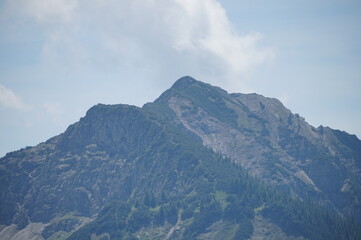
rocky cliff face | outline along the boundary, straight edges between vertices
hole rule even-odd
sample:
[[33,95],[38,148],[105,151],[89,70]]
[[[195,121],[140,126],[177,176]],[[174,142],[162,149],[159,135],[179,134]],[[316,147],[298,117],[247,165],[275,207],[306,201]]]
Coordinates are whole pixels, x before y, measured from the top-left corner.
[[34,147],[7,154],[2,160],[1,171],[2,194],[1,201],[1,221],[6,224],[15,223],[25,226],[29,222],[47,222],[56,217],[60,217],[66,212],[72,212],[76,215],[91,217],[98,213],[100,208],[113,199],[125,201],[143,193],[142,188],[161,189],[165,188],[164,184],[173,184],[166,190],[181,192],[184,179],[177,178],[177,174],[168,173],[157,176],[158,171],[174,168],[173,156],[178,152],[176,143],[169,144],[172,140],[172,135],[156,122],[151,120],[138,108],[132,106],[120,105],[109,106],[105,105],[97,105],[90,109],[85,116],[77,123],[72,125],[62,134]]
[[356,136],[322,126],[315,128],[307,123],[303,118],[284,107],[282,103],[276,99],[267,98],[257,94],[229,94],[223,90],[195,80],[189,77],[184,77],[177,82],[155,102],[145,106],[145,108],[155,112],[160,108],[169,109],[173,112],[168,117],[174,124],[181,125],[186,129],[200,137],[204,145],[230,158],[264,181],[281,189],[289,190],[293,194],[303,199],[313,199],[321,204],[335,209],[347,216],[352,216],[361,220],[361,211],[359,186],[361,182],[360,166],[361,162],[360,154],[361,148],[361,142]]
[[[0,160],[0,239],[159,239],[219,239],[221,235],[225,239],[258,239],[270,234],[276,239],[289,239],[302,238],[317,239],[359,236],[356,225],[321,207],[325,206],[347,217],[361,218],[360,209],[360,182],[361,142],[353,135],[323,127],[315,128],[307,124],[300,116],[293,114],[278,101],[255,94],[229,94],[223,90],[195,80],[189,77],[183,77],[153,103],[146,104],[143,108],[125,105],[97,105],[91,108],[80,121],[70,126],[64,133],[36,146],[9,153]],[[259,177],[266,185],[248,175]],[[322,206],[307,203],[310,199]],[[274,190],[270,186],[276,186],[281,192]]]

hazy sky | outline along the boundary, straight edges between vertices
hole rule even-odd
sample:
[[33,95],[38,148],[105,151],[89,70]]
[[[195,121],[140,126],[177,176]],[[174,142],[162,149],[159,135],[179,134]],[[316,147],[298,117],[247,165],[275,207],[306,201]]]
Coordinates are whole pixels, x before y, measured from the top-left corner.
[[316,127],[320,125],[328,126],[361,136],[361,1],[341,0],[277,0],[273,1],[265,0],[48,0],[1,0],[0,5],[0,157],[7,152],[38,144],[64,131],[68,125],[79,120],[91,106],[100,103],[116,104],[123,103],[140,106],[155,99],[181,76],[190,75],[199,80],[219,86],[230,92],[254,92],[279,99],[293,112],[305,117],[307,122]]

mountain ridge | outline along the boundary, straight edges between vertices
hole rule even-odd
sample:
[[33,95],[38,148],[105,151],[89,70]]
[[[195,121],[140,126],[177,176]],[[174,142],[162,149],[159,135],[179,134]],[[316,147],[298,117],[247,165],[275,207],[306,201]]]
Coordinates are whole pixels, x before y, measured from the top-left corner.
[[[319,196],[320,188],[312,179],[316,178],[326,191],[328,183],[318,177],[316,172],[314,177],[307,176],[318,168],[320,164],[326,164],[330,172],[328,179],[332,179],[332,172],[341,179],[337,182],[338,189],[333,189],[333,192],[341,189],[346,184],[348,173],[358,173],[357,182],[360,182],[359,167],[360,160],[357,148],[361,142],[358,138],[347,134],[345,138],[354,140],[355,147],[349,148],[338,140],[334,133],[341,134],[335,130],[325,127],[315,128],[307,123],[305,119],[287,109],[278,99],[267,98],[257,94],[231,94],[195,80],[191,81],[186,77],[180,79],[180,84],[175,83],[165,94],[155,101],[153,105],[162,104],[164,108],[170,108],[175,114],[171,121],[175,121],[184,126],[190,131],[202,138],[203,144],[229,157],[240,164],[252,173],[268,182],[280,181],[279,185],[282,189],[282,183],[286,178],[281,174],[278,179],[271,179],[274,175],[265,178],[270,157],[281,159],[280,165],[286,165],[276,170],[291,172],[293,176],[294,186],[291,190],[300,197],[304,195],[317,195],[316,198],[322,198],[322,204],[331,205],[338,210],[341,206],[328,196]],[[332,163],[325,162],[306,165],[308,161],[316,157],[316,159],[325,158],[335,159]],[[257,144],[263,153],[268,156],[254,155]],[[305,188],[304,184],[314,189],[307,192],[300,192],[299,188]],[[195,88],[201,88],[197,94],[191,94]],[[250,147],[251,151],[244,151],[244,145]],[[350,166],[346,170],[338,169],[346,165]],[[182,85],[182,92],[178,91],[177,85]],[[216,102],[217,108],[207,104]],[[243,142],[245,144],[233,145],[237,142]],[[343,193],[331,197],[336,199]],[[243,155],[250,157],[251,161],[247,160]],[[360,219],[360,207],[357,214]],[[340,153],[344,147],[342,155],[333,153]],[[348,158],[349,154],[353,155],[352,159]],[[210,126],[215,128],[209,132]],[[151,103],[147,105],[148,109],[152,104]],[[265,171],[259,174],[260,169]],[[207,129],[201,127],[205,125]],[[325,156],[315,156],[316,154]],[[290,184],[286,180],[286,185]],[[350,211],[345,208],[345,212]],[[226,137],[225,132],[229,133]],[[258,162],[262,159],[263,163]]]
[[[206,239],[223,235],[228,239],[250,238],[276,231],[275,238],[282,239],[306,238],[311,239],[334,238],[357,239],[357,224],[345,219],[360,216],[359,194],[360,168],[359,140],[345,133],[323,127],[315,128],[307,124],[300,116],[292,114],[280,101],[255,94],[229,94],[225,91],[187,76],[178,80],[154,102],[145,104],[142,108],[121,104],[112,105],[98,104],[89,109],[84,117],[68,127],[65,132],[38,145],[10,153],[0,159],[0,225],[0,238],[10,231],[11,224],[17,224],[19,234],[29,230],[33,224],[40,224],[38,239],[89,239],[93,236],[103,238],[146,239],[147,234],[154,234],[153,239]],[[314,222],[323,220],[330,224],[326,225]],[[311,224],[319,224],[320,229],[313,228]]]

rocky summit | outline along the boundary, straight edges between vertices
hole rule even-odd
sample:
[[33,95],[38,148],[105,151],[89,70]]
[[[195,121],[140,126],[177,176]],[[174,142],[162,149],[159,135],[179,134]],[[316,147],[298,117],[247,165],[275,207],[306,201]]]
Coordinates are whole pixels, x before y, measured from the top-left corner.
[[329,239],[361,239],[361,142],[355,135],[321,126],[317,128],[310,125],[300,116],[291,112],[277,99],[267,98],[257,94],[230,94],[220,88],[198,81],[190,77],[183,77],[177,81],[154,102],[145,104],[142,108],[126,105],[107,105],[99,104],[89,109],[85,116],[71,126],[63,133],[33,147],[28,147],[8,154],[0,160],[0,239],[84,239],[95,240],[118,239]]

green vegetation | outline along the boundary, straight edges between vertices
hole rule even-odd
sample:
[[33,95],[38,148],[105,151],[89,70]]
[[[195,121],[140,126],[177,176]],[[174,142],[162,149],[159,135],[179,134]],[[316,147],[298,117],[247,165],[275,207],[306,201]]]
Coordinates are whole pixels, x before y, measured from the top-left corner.
[[[166,104],[170,97],[184,97],[193,103],[193,107],[183,106],[187,111],[195,113],[200,108],[227,125],[243,131],[239,125],[249,128],[244,136],[256,135],[249,140],[259,145],[254,149],[247,145],[262,160],[266,159],[264,177],[273,180],[280,175],[285,178],[293,177],[282,158],[287,154],[305,164],[304,170],[327,196],[333,196],[336,207],[342,206],[346,200],[357,210],[360,193],[360,180],[356,175],[348,175],[348,182],[343,182],[345,171],[339,160],[327,153],[289,126],[283,126],[277,129],[279,136],[278,143],[270,139],[271,133],[265,128],[266,121],[242,105],[247,123],[242,125],[236,110],[230,104],[231,99],[225,91],[185,78],[154,103],[146,105],[143,109],[125,105],[98,105],[90,109],[85,117],[68,128],[66,132],[35,148],[29,148],[8,155],[1,160],[0,173],[1,196],[0,201],[0,223],[8,225],[15,222],[21,229],[31,222],[43,222],[48,224],[42,233],[44,238],[54,240],[67,239],[71,240],[106,239],[136,239],[150,229],[156,231],[160,240],[173,233],[179,239],[196,239],[214,232],[227,234],[226,239],[247,239],[253,235],[255,216],[265,218],[272,224],[276,224],[286,235],[311,239],[356,239],[361,237],[361,229],[358,224],[312,202],[299,200],[288,192],[276,190],[250,175],[236,163],[204,146],[200,138],[185,128]],[[358,156],[358,144],[353,137],[338,133],[336,139],[352,147],[340,152],[345,155]],[[345,191],[351,192],[356,199],[337,199],[344,183]],[[80,228],[79,216],[96,218]],[[201,131],[210,131],[207,125],[200,125]],[[294,124],[294,120],[290,114],[289,124]],[[260,109],[266,111],[266,105],[260,105]],[[62,217],[71,214],[75,217]],[[312,159],[310,164],[304,163]]]
[[[238,226],[233,239],[247,239],[253,234],[253,222],[255,209],[282,229],[287,234],[295,237],[302,236],[312,239],[352,239],[361,234],[360,228],[355,223],[345,220],[329,211],[309,203],[305,203],[291,198],[286,194],[275,190],[263,184],[258,180],[250,176],[243,170],[226,159],[215,154],[211,150],[202,148],[194,153],[201,159],[209,158],[207,161],[199,161],[195,168],[187,169],[187,173],[191,175],[195,172],[202,171],[202,175],[194,175],[192,181],[197,184],[186,186],[194,189],[187,194],[175,196],[165,188],[162,195],[171,196],[168,201],[151,201],[157,198],[153,192],[149,191],[145,193],[142,204],[135,207],[128,203],[115,202],[102,210],[97,219],[74,233],[69,239],[84,239],[94,233],[98,235],[106,233],[113,237],[121,237],[134,238],[140,229],[153,226],[176,225],[180,212],[182,221],[188,220],[183,233],[183,239],[195,239],[201,234],[207,232],[211,225],[221,220]],[[183,159],[183,154],[177,154],[175,159]],[[205,192],[203,187],[207,188]],[[87,236],[84,238],[79,236]]]

